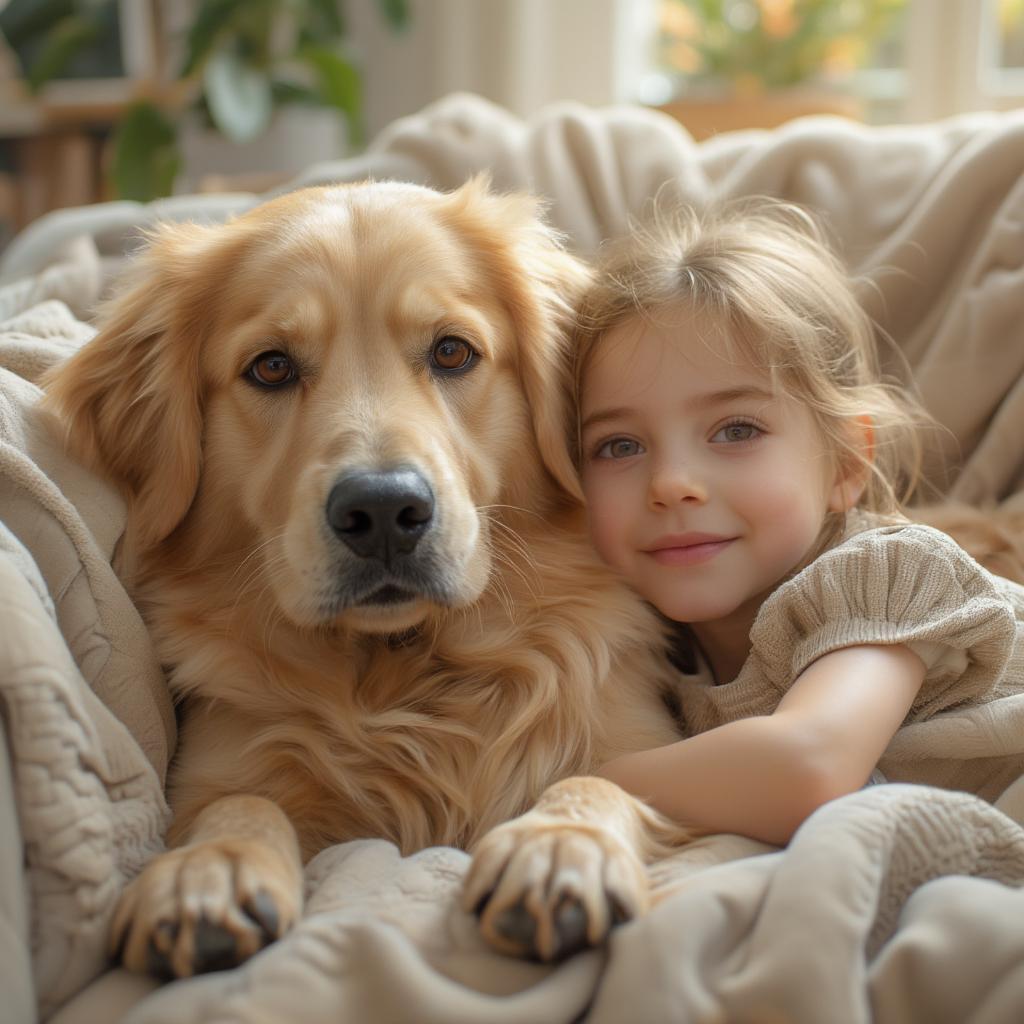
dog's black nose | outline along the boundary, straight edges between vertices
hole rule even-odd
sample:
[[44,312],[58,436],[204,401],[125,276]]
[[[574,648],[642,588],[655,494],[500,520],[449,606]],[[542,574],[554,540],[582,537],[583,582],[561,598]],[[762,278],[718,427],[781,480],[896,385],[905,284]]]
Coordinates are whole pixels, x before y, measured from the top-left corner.
[[326,505],[326,516],[331,527],[350,549],[360,556],[388,562],[394,555],[410,553],[429,526],[434,513],[434,496],[429,484],[419,473],[411,469],[398,469],[384,472],[357,472],[342,477],[331,490]]

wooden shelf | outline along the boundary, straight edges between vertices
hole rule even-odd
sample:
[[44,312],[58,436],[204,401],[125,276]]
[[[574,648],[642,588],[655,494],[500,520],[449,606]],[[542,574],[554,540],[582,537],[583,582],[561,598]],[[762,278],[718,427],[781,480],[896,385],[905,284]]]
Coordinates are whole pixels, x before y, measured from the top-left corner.
[[179,100],[178,90],[147,81],[105,80],[70,83],[52,83],[38,96],[31,95],[21,81],[16,80],[0,81],[0,138],[11,138],[70,128],[80,129],[84,127],[109,128],[117,122],[127,107],[141,99],[149,99],[161,104],[171,104]]
[[19,80],[0,81],[0,244],[40,215],[57,208],[89,204],[111,198],[106,185],[105,171],[110,134],[128,105],[145,97],[164,104],[176,101],[173,91],[145,81],[128,82],[121,80],[56,83],[34,98]]
[[62,206],[87,204],[109,198],[105,184],[105,166],[110,135],[128,107],[140,99],[150,99],[162,106],[173,107],[179,99],[177,87],[169,84],[165,14],[182,5],[151,0],[118,0],[115,12],[118,39],[109,38],[93,53],[83,54],[84,60],[67,68],[69,76],[51,78],[38,95],[32,94],[23,80],[18,56],[8,47],[0,45],[0,241],[45,212]]

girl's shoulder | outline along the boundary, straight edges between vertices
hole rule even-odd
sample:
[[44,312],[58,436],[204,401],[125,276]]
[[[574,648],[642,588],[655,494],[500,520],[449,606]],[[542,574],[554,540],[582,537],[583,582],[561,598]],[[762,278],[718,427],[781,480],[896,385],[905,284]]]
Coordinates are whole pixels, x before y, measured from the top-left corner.
[[975,574],[991,576],[952,536],[930,525],[913,521],[901,515],[884,515],[856,510],[849,514],[842,536],[788,582],[794,582],[806,573],[811,577],[826,567],[832,575],[845,561],[855,566],[858,573],[874,563],[888,568],[893,585],[903,582],[902,573],[919,561],[924,572],[944,566],[966,577]]
[[987,663],[991,674],[998,674],[1015,642],[1018,618],[1001,580],[983,568],[947,534],[921,523],[885,520],[860,514],[850,522],[844,538],[775,590],[761,607],[751,633],[751,642],[770,678],[791,679],[816,658],[838,648],[866,644],[935,644],[968,652]]

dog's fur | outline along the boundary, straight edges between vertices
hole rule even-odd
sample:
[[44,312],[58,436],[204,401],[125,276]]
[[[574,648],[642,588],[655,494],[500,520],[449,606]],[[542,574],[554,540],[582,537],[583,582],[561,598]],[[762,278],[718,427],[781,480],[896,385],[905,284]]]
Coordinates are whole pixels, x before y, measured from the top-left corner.
[[1024,492],[1020,492],[998,504],[990,503],[983,507],[954,502],[937,503],[912,509],[908,513],[913,520],[928,524],[949,534],[974,558],[984,567],[996,575],[1024,584]]
[[[653,613],[597,563],[586,540],[567,438],[565,347],[572,302],[588,273],[553,240],[528,197],[494,195],[484,183],[474,182],[449,195],[407,185],[363,184],[292,192],[224,226],[177,225],[161,228],[102,318],[100,333],[47,381],[48,400],[78,455],[121,485],[129,505],[120,563],[149,623],[181,710],[181,736],[171,779],[172,846],[127,889],[113,931],[127,966],[181,975],[238,962],[284,931],[301,911],[301,862],[330,843],[366,836],[391,838],[404,852],[439,843],[478,848],[465,902],[481,913],[484,934],[498,949],[550,958],[601,939],[614,921],[642,911],[648,896],[643,863],[659,843],[680,841],[685,833],[603,780],[579,777],[616,754],[671,742],[680,734],[667,706],[675,677],[663,655],[665,632]],[[400,565],[354,553],[326,519],[334,486],[354,473],[411,469],[430,486],[436,507],[414,554]],[[298,370],[297,382],[273,391],[246,376],[255,358],[267,351],[285,352]],[[446,335],[467,339],[480,355],[465,373],[445,374],[430,362],[434,344]],[[374,600],[381,586],[401,587],[403,601]]]

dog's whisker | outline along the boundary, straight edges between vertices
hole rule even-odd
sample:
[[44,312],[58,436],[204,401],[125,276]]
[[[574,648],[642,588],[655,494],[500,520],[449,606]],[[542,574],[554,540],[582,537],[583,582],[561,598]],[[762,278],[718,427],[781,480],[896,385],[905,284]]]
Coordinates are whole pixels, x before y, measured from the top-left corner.
[[507,543],[513,544],[521,555],[523,560],[533,564],[534,560],[526,543],[519,532],[510,525],[499,518],[486,514],[487,523],[501,531],[503,540]]
[[480,602],[475,602],[469,606],[457,609],[458,617],[463,628],[467,628],[467,623],[471,614],[475,617],[477,632],[483,632],[484,628],[484,624],[482,608]]
[[536,589],[540,584],[540,576],[537,565],[531,562],[524,564],[524,560],[511,557],[507,552],[497,550],[492,553],[493,558],[520,579],[532,597],[536,597]]
[[232,607],[232,613],[236,612],[243,597],[249,596],[249,591],[259,580],[263,579],[263,586],[256,595],[257,602],[261,601],[268,590],[273,588],[280,572],[288,567],[287,556],[282,552],[278,552],[265,561],[257,563],[238,587]]
[[228,587],[232,584],[235,578],[246,566],[250,561],[255,559],[265,551],[267,547],[281,540],[284,535],[284,530],[268,538],[253,548],[238,564],[227,581]]
[[531,567],[535,565],[535,561],[521,535],[503,523],[494,523],[499,529],[501,533],[500,544],[512,549],[522,561],[530,565]]
[[517,537],[513,538],[504,538],[502,542],[492,546],[491,556],[494,561],[499,563],[519,579],[532,599],[536,597],[537,592],[541,585],[541,575],[538,564],[530,555],[523,543]]
[[516,622],[516,604],[506,581],[501,573],[497,571],[497,564],[492,564],[489,576],[489,583],[495,597],[502,606],[506,616],[512,622]]
[[537,519],[542,521],[544,518],[543,514],[535,510],[516,505],[495,503],[477,506],[479,512],[488,512],[493,509],[505,509],[524,514],[533,516]]
[[[264,612],[261,631],[263,644],[263,653],[265,660],[269,661],[271,657],[271,641],[275,630],[284,620],[283,611],[275,600],[267,600]],[[259,594],[257,600],[261,603],[272,585],[269,581]]]
[[[522,583],[531,600],[537,600],[537,591],[534,586],[538,581],[535,575],[531,578],[517,562],[500,552],[493,552],[495,566],[502,566],[510,573],[516,576]],[[508,581],[502,573],[492,572],[492,584],[499,585],[512,600],[511,590],[508,585]]]
[[267,567],[263,565],[258,565],[251,571],[238,587],[236,591],[235,599],[232,605],[232,612],[236,612],[243,597],[249,596],[248,592],[255,584],[257,580],[264,579],[265,587],[271,585],[271,581],[265,578],[268,572]]
[[[499,543],[492,546],[492,557],[520,579],[532,599],[536,599],[538,589],[540,585],[540,574],[538,566],[520,535],[504,524],[495,524],[501,526],[506,532]],[[518,557],[513,557],[504,547],[508,548]]]

